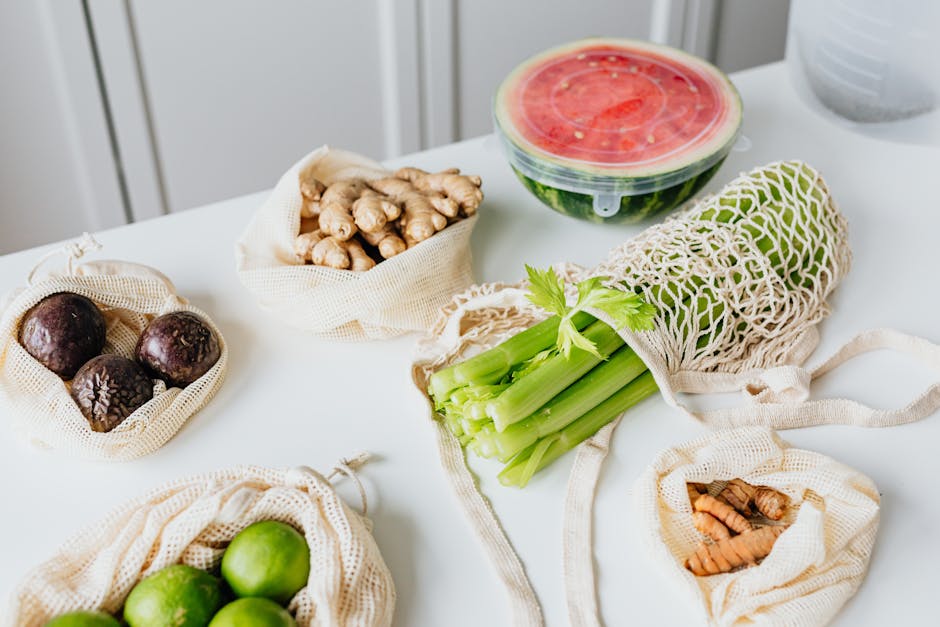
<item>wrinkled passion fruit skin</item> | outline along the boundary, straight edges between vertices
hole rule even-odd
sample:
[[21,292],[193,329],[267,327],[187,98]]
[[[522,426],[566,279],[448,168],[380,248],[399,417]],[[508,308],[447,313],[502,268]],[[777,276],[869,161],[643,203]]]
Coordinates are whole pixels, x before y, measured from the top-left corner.
[[46,297],[26,313],[20,326],[19,341],[28,353],[49,369],[64,379],[71,379],[82,365],[92,358],[100,354],[104,346],[106,337],[106,323],[98,307],[88,297],[68,292],[61,292]]
[[76,374],[71,383],[71,396],[95,432],[109,432],[117,426],[133,412],[152,398],[154,384],[140,365],[133,361],[123,357],[109,354],[96,357],[87,362]]
[[221,353],[218,338],[206,323],[198,316],[189,312],[174,312],[157,317],[149,323],[140,336],[136,349],[136,358],[152,376],[163,379],[169,387],[185,387],[206,373],[218,360]]

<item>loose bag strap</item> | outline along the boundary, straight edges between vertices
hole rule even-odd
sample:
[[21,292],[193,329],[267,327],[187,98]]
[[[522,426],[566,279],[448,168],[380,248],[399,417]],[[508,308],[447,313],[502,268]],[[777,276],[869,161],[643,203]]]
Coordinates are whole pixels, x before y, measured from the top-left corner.
[[466,463],[463,451],[458,440],[440,421],[432,420],[436,428],[438,450],[445,473],[463,508],[466,516],[484,547],[507,593],[512,617],[511,625],[519,627],[542,627],[544,622],[540,605],[522,564],[505,534],[491,506],[479,490],[476,481]]
[[796,366],[786,366],[767,370],[748,381],[743,381],[740,387],[753,402],[748,406],[689,413],[712,427],[720,428],[756,424],[781,429],[837,424],[871,427],[888,427],[914,422],[930,415],[940,407],[940,380],[932,384],[903,407],[895,409],[876,409],[853,400],[844,398],[808,400],[810,382],[857,356],[874,350],[887,349],[911,355],[940,376],[940,346],[921,338],[889,329],[874,329],[858,334],[824,362],[810,371]]
[[[720,428],[757,424],[782,429],[831,424],[841,424],[868,427],[888,427],[914,422],[928,416],[940,408],[940,380],[930,386],[904,407],[891,410],[875,409],[849,399],[808,400],[810,382],[855,357],[874,350],[888,349],[912,355],[940,375],[940,346],[924,339],[889,329],[875,329],[859,333],[820,365],[810,370],[795,366],[785,366],[747,374],[722,382],[741,388],[753,402],[749,406],[695,413],[681,405],[687,413],[713,427]],[[614,431],[619,423],[617,419],[579,446],[570,475],[564,509],[563,530],[564,584],[571,627],[599,627],[601,623],[596,593],[592,538],[593,504],[599,477]]]

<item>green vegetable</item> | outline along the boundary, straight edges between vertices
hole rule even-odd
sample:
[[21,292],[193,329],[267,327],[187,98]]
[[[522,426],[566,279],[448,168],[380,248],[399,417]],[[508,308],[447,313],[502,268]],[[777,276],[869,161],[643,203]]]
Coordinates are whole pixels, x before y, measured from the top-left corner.
[[[653,308],[635,295],[635,286],[623,286],[623,290],[610,288],[603,277],[577,283],[578,299],[568,307],[563,282],[552,270],[540,271],[527,267],[530,281],[529,301],[555,315],[492,349],[431,376],[429,390],[441,418],[468,449],[481,456],[508,462],[499,479],[506,485],[524,486],[536,473],[657,388],[645,365],[609,326],[586,315],[585,308],[601,312],[619,328],[651,329]],[[801,164],[788,164],[799,185],[795,186],[774,167],[749,174],[757,180],[746,195],[735,190],[683,218],[701,224],[700,232],[707,233],[718,223],[736,223],[771,264],[747,268],[751,275],[759,279],[765,267],[772,269],[786,293],[815,288],[815,282],[832,280],[832,259],[826,256],[824,240],[840,227],[806,234],[802,225],[810,222],[798,212],[817,212],[822,188],[812,185],[816,174]],[[735,324],[720,297],[721,281],[713,287],[714,277],[674,278],[665,269],[661,280],[644,288],[664,308],[657,315],[683,329],[683,317],[695,316],[702,335],[695,338],[679,338],[703,350],[726,323]],[[731,266],[718,280],[736,283],[743,276]]]

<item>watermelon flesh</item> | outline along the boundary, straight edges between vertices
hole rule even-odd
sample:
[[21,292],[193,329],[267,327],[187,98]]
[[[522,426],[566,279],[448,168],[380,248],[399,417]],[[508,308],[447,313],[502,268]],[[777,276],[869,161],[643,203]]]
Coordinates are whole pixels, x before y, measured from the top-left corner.
[[741,99],[725,75],[702,60],[664,46],[619,39],[595,39],[572,43],[533,57],[514,70],[501,85],[494,102],[494,120],[510,162],[523,184],[548,206],[562,213],[593,221],[635,222],[679,206],[697,193],[717,171],[737,137],[741,122]]

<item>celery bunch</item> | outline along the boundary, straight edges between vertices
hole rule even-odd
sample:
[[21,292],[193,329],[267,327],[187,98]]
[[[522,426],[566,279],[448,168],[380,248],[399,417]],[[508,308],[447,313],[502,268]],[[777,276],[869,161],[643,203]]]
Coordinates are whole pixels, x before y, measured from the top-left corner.
[[[621,285],[614,289],[604,286],[604,278],[593,278],[577,284],[577,300],[571,307],[566,303],[563,281],[551,270],[540,271],[529,268],[530,301],[554,315],[484,353],[432,374],[428,390],[440,418],[467,448],[484,457],[498,459],[506,464],[498,478],[505,485],[525,486],[533,475],[658,388],[645,365],[611,327],[583,311],[589,307],[604,312],[618,329],[651,329],[654,315],[674,317],[680,329],[683,316],[695,316],[701,337],[682,338],[703,349],[724,323],[740,324],[703,277],[677,278],[664,271],[661,279],[643,287],[664,309],[658,312],[639,297],[637,286]],[[729,185],[717,198],[682,217],[699,233],[708,234],[716,224],[733,224],[767,263],[746,266],[752,277],[766,279],[790,293],[831,289],[849,262],[846,248],[845,259],[826,253],[842,243],[832,241],[844,234],[844,222],[832,206],[815,171],[800,162],[787,162],[759,169]],[[718,275],[718,282],[737,282],[743,277],[737,271]],[[772,273],[764,278],[765,267]]]
[[657,389],[644,364],[623,341],[614,329],[583,311],[589,306],[605,312],[619,329],[651,329],[655,309],[636,294],[603,286],[604,277],[593,277],[577,284],[578,297],[573,306],[567,306],[562,279],[551,269],[540,271],[527,266],[530,301],[555,315],[475,357],[431,375],[428,388],[440,416],[462,444],[484,457],[496,458],[507,463],[499,478],[505,485],[525,486],[533,474],[591,435],[622,412]]

